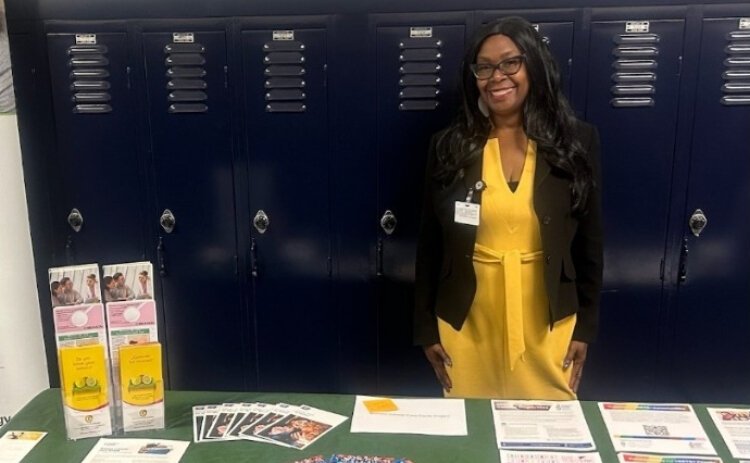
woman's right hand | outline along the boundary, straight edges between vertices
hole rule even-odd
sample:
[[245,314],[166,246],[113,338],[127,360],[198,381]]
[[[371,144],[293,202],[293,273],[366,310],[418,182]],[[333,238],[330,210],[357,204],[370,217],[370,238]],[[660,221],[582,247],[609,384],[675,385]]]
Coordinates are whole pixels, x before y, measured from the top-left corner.
[[445,366],[452,366],[452,361],[440,343],[433,344],[423,347],[424,352],[444,390],[448,392],[452,389],[452,383]]

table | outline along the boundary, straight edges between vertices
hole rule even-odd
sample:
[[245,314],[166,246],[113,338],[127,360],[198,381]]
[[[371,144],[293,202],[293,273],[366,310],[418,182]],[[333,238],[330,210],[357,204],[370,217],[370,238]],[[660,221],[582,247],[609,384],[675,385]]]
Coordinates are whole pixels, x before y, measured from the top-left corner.
[[[289,449],[273,445],[243,441],[225,442],[191,443],[181,462],[218,463],[251,462],[258,463],[290,463],[298,459],[319,454],[327,456],[336,453],[406,457],[418,463],[495,463],[499,461],[489,400],[466,400],[468,437],[452,437],[384,434],[350,434],[350,419],[304,450]],[[248,393],[167,391],[165,399],[166,430],[127,433],[126,437],[143,437],[192,441],[192,406],[215,403],[248,402],[287,403],[295,405],[306,404],[351,417],[355,398],[351,395],[276,393]],[[33,399],[0,430],[0,434],[10,429],[45,431],[49,433],[25,459],[24,463],[79,463],[97,442],[97,438],[70,441],[66,439],[59,389],[47,389]],[[596,403],[581,401],[582,407],[603,462],[609,463],[618,461]],[[735,462],[708,414],[705,405],[694,405],[697,415],[719,455],[725,463]]]

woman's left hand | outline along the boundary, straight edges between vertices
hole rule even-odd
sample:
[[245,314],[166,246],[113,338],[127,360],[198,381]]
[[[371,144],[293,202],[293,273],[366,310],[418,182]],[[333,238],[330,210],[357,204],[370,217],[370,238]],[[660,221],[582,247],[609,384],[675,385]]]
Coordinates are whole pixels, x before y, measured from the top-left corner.
[[563,363],[563,369],[566,370],[572,366],[573,367],[569,385],[573,392],[577,393],[581,378],[586,358],[588,344],[584,342],[572,340],[569,347]]

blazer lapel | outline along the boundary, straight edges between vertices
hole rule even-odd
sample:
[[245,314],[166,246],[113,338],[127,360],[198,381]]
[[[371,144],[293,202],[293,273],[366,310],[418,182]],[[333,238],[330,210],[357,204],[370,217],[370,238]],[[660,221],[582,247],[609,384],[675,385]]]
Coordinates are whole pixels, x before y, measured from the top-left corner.
[[543,151],[537,150],[537,158],[535,174],[534,179],[535,190],[538,190],[551,171],[551,167],[546,158]]
[[[483,156],[481,153],[473,163],[465,168],[463,179],[463,181],[467,195],[469,190],[474,188],[477,182],[482,179],[482,174]],[[474,198],[473,202],[480,203],[481,205],[481,192],[474,191]]]

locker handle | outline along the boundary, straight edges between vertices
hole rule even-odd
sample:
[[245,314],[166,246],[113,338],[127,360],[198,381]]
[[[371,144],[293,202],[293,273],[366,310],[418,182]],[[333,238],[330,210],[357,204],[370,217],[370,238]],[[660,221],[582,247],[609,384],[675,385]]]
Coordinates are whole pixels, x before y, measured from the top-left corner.
[[157,259],[157,263],[160,275],[163,277],[167,275],[166,263],[164,247],[162,238],[160,235],[156,249]]
[[381,278],[384,274],[383,267],[383,250],[384,244],[382,238],[378,238],[376,246],[376,276]]
[[253,278],[257,278],[259,276],[257,256],[257,244],[255,238],[251,238],[250,254],[251,274]]
[[72,265],[74,263],[73,240],[73,239],[72,235],[68,235],[66,240],[65,249],[66,261],[68,265]]
[[82,215],[77,208],[73,208],[67,217],[67,221],[70,226],[76,233],[80,231],[84,222]]
[[678,280],[679,283],[685,283],[687,279],[687,269],[688,247],[688,238],[684,237],[683,240],[680,251],[679,267]]

